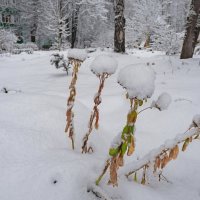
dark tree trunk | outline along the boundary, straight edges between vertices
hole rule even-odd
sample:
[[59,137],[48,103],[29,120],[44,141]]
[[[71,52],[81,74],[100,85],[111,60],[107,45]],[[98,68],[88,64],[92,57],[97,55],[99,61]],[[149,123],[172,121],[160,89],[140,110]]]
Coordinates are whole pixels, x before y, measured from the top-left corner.
[[199,14],[196,28],[195,29],[194,36],[195,34],[194,38],[193,47],[193,54],[195,49],[195,48],[198,41],[199,36],[200,32],[200,12]]
[[180,58],[183,59],[191,58],[193,57],[194,49],[195,46],[197,44],[195,43],[197,39],[196,39],[198,32],[196,28],[197,26],[198,19],[200,8],[200,0],[192,0],[191,4],[190,13],[190,14],[187,19],[186,30],[186,32],[184,40],[182,49],[181,56]]
[[194,40],[193,45],[193,53],[194,55],[195,48],[198,42],[198,40],[200,32],[200,27],[196,27],[195,32]]
[[114,42],[114,50],[115,52],[119,52],[121,53],[125,52],[125,26],[124,9],[124,0],[115,0],[114,8],[115,14],[115,25]]
[[30,35],[31,42],[35,43],[36,42],[36,38],[38,26],[38,8],[39,2],[38,0],[34,0],[32,3],[32,8],[33,20],[33,24],[31,28]]
[[72,25],[71,40],[71,48],[74,48],[75,46],[76,39],[77,33],[78,18],[79,8],[76,4],[76,7],[73,12],[72,17]]

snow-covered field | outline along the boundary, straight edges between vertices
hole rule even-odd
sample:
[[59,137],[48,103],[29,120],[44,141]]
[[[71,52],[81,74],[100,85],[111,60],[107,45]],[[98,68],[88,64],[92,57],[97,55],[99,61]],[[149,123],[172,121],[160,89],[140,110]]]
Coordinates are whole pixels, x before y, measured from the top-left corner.
[[[103,52],[99,51],[89,54],[89,58],[83,64],[80,70],[77,85],[77,95],[74,109],[75,115],[75,129],[76,135],[75,144],[76,150],[72,152],[70,141],[64,132],[66,121],[65,113],[71,75],[67,76],[64,71],[55,69],[49,62],[52,52],[36,52],[32,55],[22,54],[9,57],[0,57],[0,90],[4,87],[11,91],[7,93],[0,92],[0,200],[83,200],[98,199],[92,194],[86,191],[99,175],[105,162],[112,139],[121,131],[126,122],[126,115],[129,109],[129,103],[125,96],[125,91],[117,83],[117,76],[120,69],[130,64],[149,63],[156,72],[156,88],[153,96],[143,107],[147,107],[163,92],[168,92],[172,98],[172,102],[169,108],[161,112],[157,110],[149,110],[140,115],[137,122],[136,139],[136,151],[130,158],[126,158],[126,164],[141,157],[154,148],[158,147],[166,140],[186,131],[191,123],[193,116],[200,113],[200,58],[195,58],[188,60],[180,60],[174,56],[170,58],[158,52],[150,52],[135,50],[129,50],[127,55],[121,55],[110,52]],[[121,172],[119,179],[119,186],[114,188],[107,185],[108,175],[103,179],[100,186],[110,198],[126,200],[183,200],[195,200],[200,199],[200,156],[200,144],[198,140],[192,143],[184,153],[181,152],[177,160],[172,162],[165,168],[164,173],[169,182],[152,181],[149,185],[144,186],[126,179]],[[97,91],[99,82],[96,76],[91,72],[89,66],[98,54],[107,54],[115,58],[119,64],[117,73],[107,79],[102,96],[102,103],[100,107],[100,125],[99,130],[92,133],[90,141],[94,145],[95,154],[81,155],[81,141],[86,132],[90,114],[93,104],[93,98]]]

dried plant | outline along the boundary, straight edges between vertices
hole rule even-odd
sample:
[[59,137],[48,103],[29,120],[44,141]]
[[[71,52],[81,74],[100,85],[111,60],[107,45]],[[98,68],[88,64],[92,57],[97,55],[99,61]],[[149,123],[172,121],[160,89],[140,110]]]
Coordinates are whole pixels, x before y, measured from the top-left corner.
[[127,154],[127,156],[131,156],[134,153],[135,147],[134,130],[135,132],[135,123],[137,119],[137,113],[138,107],[143,105],[143,100],[133,99],[130,98],[130,107],[131,107],[130,111],[127,116],[127,122],[122,132],[116,139],[113,144],[109,151],[110,158],[106,161],[106,164],[104,169],[102,173],[97,180],[96,183],[98,185],[109,167],[110,173],[110,179],[108,183],[109,184],[113,184],[111,185],[116,186],[118,185],[117,180],[117,172],[119,168],[120,167],[124,166],[124,155]]
[[67,123],[66,125],[65,132],[68,133],[69,138],[71,139],[72,145],[72,149],[76,148],[75,147],[74,142],[74,134],[75,136],[74,129],[74,125],[73,121],[74,117],[73,108],[75,100],[76,94],[76,83],[78,75],[78,72],[81,65],[83,61],[77,59],[71,58],[69,58],[69,61],[72,66],[73,66],[73,70],[71,83],[69,87],[70,92],[70,96],[68,97],[67,106],[67,110],[66,114],[67,120],[66,118]]
[[97,56],[91,65],[91,70],[98,78],[100,82],[99,81],[99,85],[97,93],[94,98],[94,105],[93,110],[90,117],[88,127],[88,131],[85,135],[83,139],[82,152],[83,153],[87,153],[91,151],[93,152],[92,146],[88,147],[88,142],[90,134],[92,133],[93,127],[95,127],[95,129],[98,129],[99,125],[99,111],[98,106],[102,103],[101,96],[105,83],[106,79],[113,74],[114,74],[117,68],[117,64],[116,60],[109,56],[105,55],[99,55],[101,56]]
[[[144,101],[147,101],[147,98],[151,97],[154,91],[155,74],[152,70],[146,66],[136,65],[131,65],[126,67],[120,71],[118,79],[118,83],[125,89],[127,93],[126,97],[130,102],[130,110],[127,116],[127,122],[121,133],[115,138],[114,142],[109,151],[109,155],[110,157],[107,161],[104,169],[102,173],[96,181],[96,185],[98,185],[108,169],[109,167],[110,173],[110,179],[108,183],[114,186],[118,185],[117,177],[118,173],[118,168],[124,166],[124,155],[130,156],[134,153],[135,149],[135,137],[134,139],[135,125],[138,114],[138,108],[143,105]],[[145,90],[141,88],[148,88]],[[144,74],[146,78],[144,80]]]
[[93,128],[94,125],[95,129],[98,129],[99,125],[99,111],[98,107],[101,103],[101,97],[102,91],[104,87],[105,81],[109,76],[109,74],[107,73],[103,73],[102,75],[98,75],[98,77],[100,81],[98,91],[95,97],[94,98],[94,105],[93,110],[90,117],[88,128],[89,128],[87,133],[86,134],[83,139],[82,152],[82,153],[86,153],[90,151],[90,150],[93,151],[92,148],[93,147],[88,147],[87,142],[88,144],[89,137],[92,132]]
[[[152,150],[149,154],[145,155],[142,159],[135,162],[129,165],[130,166],[131,165],[132,170],[127,170],[130,172],[126,172],[126,177],[128,177],[132,175],[134,176],[134,180],[141,183],[142,184],[146,184],[147,182],[147,170],[148,170],[155,175],[157,175],[159,179],[159,181],[163,179],[164,177],[164,180],[168,180],[162,175],[163,168],[164,169],[170,161],[175,160],[176,160],[179,154],[180,149],[184,152],[192,141],[196,139],[199,139],[200,133],[200,126],[195,125],[197,124],[193,120],[193,123],[188,130],[184,133],[179,135],[174,139],[172,140],[168,140],[165,144],[161,146],[157,149]],[[141,171],[142,173],[142,179],[138,181],[137,173],[138,175]]]

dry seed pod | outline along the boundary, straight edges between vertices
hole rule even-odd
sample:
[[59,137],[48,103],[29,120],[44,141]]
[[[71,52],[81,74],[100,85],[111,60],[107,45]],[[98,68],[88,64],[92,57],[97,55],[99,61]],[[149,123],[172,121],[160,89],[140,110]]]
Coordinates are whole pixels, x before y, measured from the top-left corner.
[[178,156],[179,152],[179,148],[177,144],[173,149],[174,153],[173,154],[173,160],[175,160]]
[[131,139],[131,143],[128,149],[127,156],[131,156],[135,150],[135,144],[133,136]]
[[189,144],[190,140],[191,139],[187,138],[184,143],[182,148],[182,152],[183,150],[184,152]]

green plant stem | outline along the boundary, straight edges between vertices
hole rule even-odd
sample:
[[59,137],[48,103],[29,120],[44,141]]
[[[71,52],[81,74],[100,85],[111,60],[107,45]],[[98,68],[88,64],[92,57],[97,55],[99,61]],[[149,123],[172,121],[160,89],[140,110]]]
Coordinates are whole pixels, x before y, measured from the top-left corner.
[[152,109],[152,107],[148,107],[138,112],[138,114],[139,114],[149,109]]
[[106,164],[104,168],[102,173],[96,181],[96,183],[95,181],[96,185],[100,185],[99,184],[101,180],[105,174],[110,165],[110,160],[109,158],[106,162]]

